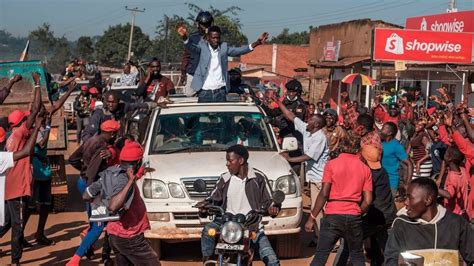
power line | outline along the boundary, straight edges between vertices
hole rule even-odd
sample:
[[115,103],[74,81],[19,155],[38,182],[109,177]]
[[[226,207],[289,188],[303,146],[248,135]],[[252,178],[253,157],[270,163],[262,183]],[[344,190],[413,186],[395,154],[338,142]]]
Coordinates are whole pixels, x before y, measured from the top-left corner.
[[[347,7],[343,9],[333,10],[335,11],[316,13],[311,15],[305,16],[292,17],[284,18],[272,19],[268,20],[248,21],[247,20],[246,25],[255,25],[272,24],[276,22],[283,22],[281,21],[287,22],[303,20],[310,19],[314,18],[315,16],[326,17],[343,13],[351,13],[354,11],[352,10],[362,9],[367,10],[367,4],[362,4],[364,5],[359,5],[351,7]],[[380,3],[369,6],[371,7],[371,8],[379,6],[384,6],[387,4],[385,3]]]
[[[344,15],[337,16],[333,16],[323,19],[318,18],[309,20],[307,20],[295,23],[288,23],[286,22],[278,23],[271,25],[267,26],[263,25],[249,26],[248,27],[244,25],[244,28],[258,29],[261,28],[274,28],[279,27],[296,26],[301,25],[316,24],[320,24],[317,22],[321,22],[347,18],[347,14],[342,14]],[[356,12],[350,12],[352,15],[357,14],[365,14],[368,12],[373,12],[385,10],[395,8],[412,4],[416,2],[415,0],[412,1],[408,3],[397,3],[399,4],[389,6],[385,5],[381,8],[371,9],[369,8],[362,11]]]

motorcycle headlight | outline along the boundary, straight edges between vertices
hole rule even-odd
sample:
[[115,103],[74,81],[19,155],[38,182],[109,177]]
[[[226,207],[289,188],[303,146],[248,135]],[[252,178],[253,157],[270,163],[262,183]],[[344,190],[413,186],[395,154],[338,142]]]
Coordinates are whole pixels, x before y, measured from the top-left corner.
[[243,232],[242,228],[239,223],[231,221],[224,223],[221,230],[221,236],[223,240],[227,243],[231,244],[235,244],[236,243],[242,238]]
[[174,198],[185,198],[185,194],[182,188],[179,184],[175,183],[169,183],[168,186],[170,193],[170,195]]
[[275,190],[279,190],[283,192],[287,195],[296,193],[296,183],[293,176],[291,175],[286,175],[288,176],[283,176],[277,179],[277,180],[275,183]]
[[165,199],[169,198],[169,194],[166,187],[165,183],[159,180],[147,179],[145,179],[143,183],[143,194],[145,198],[160,199]]

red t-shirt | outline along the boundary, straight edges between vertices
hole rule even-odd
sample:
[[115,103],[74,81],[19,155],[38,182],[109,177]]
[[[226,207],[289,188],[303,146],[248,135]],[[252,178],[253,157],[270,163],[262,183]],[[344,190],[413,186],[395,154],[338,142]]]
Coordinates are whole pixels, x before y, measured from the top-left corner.
[[156,90],[155,99],[156,102],[160,97],[167,97],[169,91],[175,89],[172,81],[166,77],[165,76],[161,76],[161,77],[162,78],[153,80],[148,86],[147,89],[147,95],[148,95],[154,91],[155,86],[159,86]]
[[357,155],[342,153],[335,159],[328,161],[325,167],[322,180],[323,183],[331,183],[331,187],[329,195],[329,199],[325,207],[325,214],[337,214],[360,215],[361,211],[359,204],[362,200],[362,191],[372,191],[372,180],[371,171],[368,166],[363,163]]
[[135,184],[133,199],[128,210],[121,216],[119,221],[108,222],[107,227],[107,233],[124,238],[130,238],[138,235],[144,232],[150,228],[150,224],[148,219],[146,207],[141,197],[137,186]]
[[[32,175],[32,165],[30,162],[30,155],[24,158],[16,161],[13,167],[9,169],[6,176],[5,187],[5,200],[8,200],[24,196],[32,196],[32,184],[33,180]],[[12,129],[12,134],[8,139],[6,145],[7,151],[12,152],[16,152],[22,150],[26,144],[30,136],[30,131],[26,126],[26,122],[23,122],[20,126]]]
[[444,204],[447,209],[451,211],[455,214],[462,215],[463,217],[465,211],[468,198],[467,196],[468,180],[465,169],[462,166],[460,172],[448,171],[448,173],[445,185],[445,190],[451,195],[451,199],[445,199]]

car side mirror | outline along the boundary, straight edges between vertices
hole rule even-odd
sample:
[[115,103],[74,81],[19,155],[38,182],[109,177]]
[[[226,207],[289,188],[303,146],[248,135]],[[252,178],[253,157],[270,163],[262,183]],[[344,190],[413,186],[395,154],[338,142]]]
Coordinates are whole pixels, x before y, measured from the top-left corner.
[[298,143],[296,138],[294,137],[286,137],[283,139],[282,146],[282,150],[285,151],[294,151],[298,149]]
[[193,182],[193,187],[195,191],[201,193],[206,192],[206,182],[202,179],[198,179]]
[[277,190],[275,191],[274,191],[272,195],[272,200],[273,198],[274,203],[279,204],[280,204],[285,200],[285,196],[284,192],[280,191],[282,190]]

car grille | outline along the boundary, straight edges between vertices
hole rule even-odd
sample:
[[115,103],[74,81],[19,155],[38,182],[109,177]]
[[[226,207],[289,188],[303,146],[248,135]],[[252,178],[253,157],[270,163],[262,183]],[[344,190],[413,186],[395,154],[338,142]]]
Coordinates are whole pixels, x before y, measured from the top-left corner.
[[173,213],[173,216],[175,220],[195,220],[199,219],[198,213],[196,212],[181,212],[177,213]]
[[[181,180],[190,198],[204,198],[214,189],[219,178],[218,176],[213,176],[211,177],[198,177],[182,178]],[[196,179],[203,179],[206,183],[206,192],[198,192],[194,190],[193,184]]]

